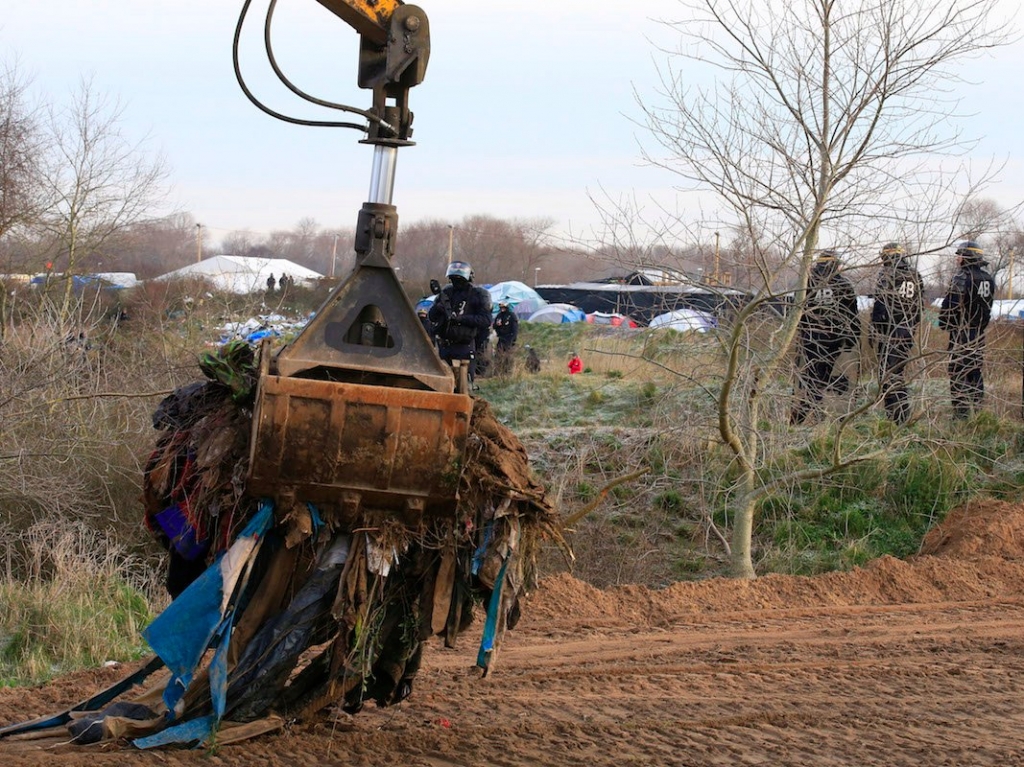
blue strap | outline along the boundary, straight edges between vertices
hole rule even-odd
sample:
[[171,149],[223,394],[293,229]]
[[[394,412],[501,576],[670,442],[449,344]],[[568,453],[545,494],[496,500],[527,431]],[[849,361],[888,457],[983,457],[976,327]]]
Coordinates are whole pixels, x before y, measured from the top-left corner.
[[505,582],[505,575],[508,564],[512,557],[511,553],[503,562],[493,587],[478,655],[476,665],[486,671],[489,667],[494,647],[499,611],[501,607],[503,589]]
[[493,535],[494,522],[491,519],[487,524],[484,530],[484,536],[482,541],[479,546],[475,551],[472,559],[471,572],[473,575],[477,575],[480,569]]

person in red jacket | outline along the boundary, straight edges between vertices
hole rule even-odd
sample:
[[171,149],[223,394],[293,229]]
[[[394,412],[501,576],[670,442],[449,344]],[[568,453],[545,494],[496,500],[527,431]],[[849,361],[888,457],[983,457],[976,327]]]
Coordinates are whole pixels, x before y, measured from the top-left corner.
[[577,352],[574,352],[572,357],[568,363],[568,369],[570,374],[577,374],[583,372],[583,363]]

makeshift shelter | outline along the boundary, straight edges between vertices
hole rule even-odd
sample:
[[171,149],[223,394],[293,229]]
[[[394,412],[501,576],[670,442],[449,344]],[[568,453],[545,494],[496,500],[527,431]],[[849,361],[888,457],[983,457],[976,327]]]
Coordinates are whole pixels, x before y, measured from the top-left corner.
[[706,313],[691,309],[679,309],[654,317],[649,324],[649,328],[660,328],[671,329],[683,332],[691,331],[706,332],[716,327],[717,322],[714,316]]
[[322,274],[285,259],[217,255],[154,278],[159,281],[200,279],[210,283],[218,291],[236,294],[258,293],[266,291],[268,277],[273,276],[276,284],[280,284],[282,274],[294,279],[295,283],[309,285],[322,278]]
[[586,315],[586,322],[590,324],[599,325],[606,325],[614,327],[636,328],[639,327],[638,323],[628,316],[618,313],[593,312]]
[[558,303],[551,303],[530,315],[526,320],[530,322],[567,323],[584,322],[586,319],[586,314],[579,308],[570,304]]
[[539,294],[550,303],[566,303],[581,308],[585,313],[599,312],[624,314],[643,324],[649,323],[654,316],[678,309],[692,309],[713,314],[722,314],[745,305],[752,298],[748,293],[728,288],[694,284],[656,285],[644,284],[651,281],[639,275],[635,284],[628,284],[597,282],[581,282],[558,286],[541,286],[537,288]]
[[[127,285],[107,279],[105,275],[95,274],[74,274],[70,276],[72,284],[72,289],[75,294],[80,294],[84,291],[91,293],[98,291],[118,291],[124,289]],[[49,284],[50,285],[62,284],[67,277],[62,273],[45,275],[37,275],[32,277],[29,284],[35,288]]]
[[528,318],[534,313],[548,305],[547,301],[541,297],[537,291],[521,282],[515,281],[503,281],[487,287],[492,299],[493,310],[496,315],[500,303],[508,303],[513,312],[522,319]]

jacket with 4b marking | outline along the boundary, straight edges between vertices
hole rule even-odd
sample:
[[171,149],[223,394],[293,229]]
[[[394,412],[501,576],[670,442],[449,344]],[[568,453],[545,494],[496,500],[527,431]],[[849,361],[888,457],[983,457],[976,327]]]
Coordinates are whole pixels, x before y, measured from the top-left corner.
[[977,334],[986,329],[990,319],[995,290],[995,282],[985,267],[984,261],[962,265],[953,277],[950,287],[943,300],[939,318],[940,328],[949,332],[952,336]]
[[838,262],[830,260],[817,262],[812,266],[808,279],[806,300],[799,324],[800,333],[806,340],[841,341],[848,345],[853,345],[860,334],[861,327],[857,309],[856,294],[850,281],[839,272]]
[[872,323],[877,332],[885,336],[902,331],[913,331],[920,322],[923,309],[923,285],[919,272],[903,257],[890,263],[884,263],[878,277],[875,289],[871,318]]

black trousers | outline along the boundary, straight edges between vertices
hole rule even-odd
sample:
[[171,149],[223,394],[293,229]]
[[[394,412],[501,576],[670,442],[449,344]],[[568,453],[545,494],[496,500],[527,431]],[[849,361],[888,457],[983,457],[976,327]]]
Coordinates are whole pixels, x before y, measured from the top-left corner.
[[891,420],[901,424],[906,422],[910,415],[909,391],[906,382],[906,368],[913,350],[913,334],[909,328],[895,328],[882,335],[876,347],[879,367],[878,379],[886,413]]
[[814,335],[804,336],[801,340],[798,376],[801,392],[800,396],[791,414],[791,423],[802,423],[811,411],[817,408],[827,390],[831,388],[845,388],[849,383],[844,377],[834,378],[833,373],[835,365],[843,351],[849,347],[849,339],[835,336]]
[[965,331],[958,333],[951,333],[949,341],[949,362],[950,392],[955,418],[966,418],[975,410],[980,409],[984,395],[983,363],[984,359],[984,331]]

